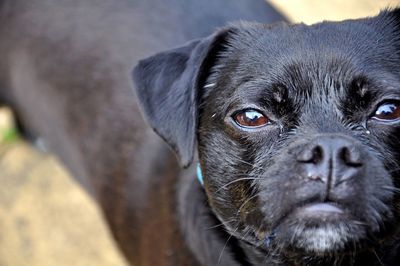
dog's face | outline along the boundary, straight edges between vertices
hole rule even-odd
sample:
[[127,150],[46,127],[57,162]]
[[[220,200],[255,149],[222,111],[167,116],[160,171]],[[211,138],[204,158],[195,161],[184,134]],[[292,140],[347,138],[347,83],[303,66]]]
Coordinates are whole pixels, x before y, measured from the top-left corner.
[[350,22],[346,24],[324,24],[312,27],[299,26],[291,27],[277,27],[270,30],[252,27],[245,39],[239,35],[224,49],[203,89],[198,141],[199,145],[199,156],[206,181],[206,189],[210,202],[220,219],[225,222],[231,233],[256,245],[266,246],[265,238],[274,234],[274,239],[270,244],[280,248],[320,254],[334,251],[347,250],[367,244],[367,240],[384,238],[391,224],[395,223],[396,215],[393,203],[399,166],[400,154],[400,73],[392,60],[399,60],[394,49],[388,54],[387,40],[366,28],[352,30],[358,24]]
[[[266,252],[274,251],[281,253],[323,257],[334,253],[359,251],[391,240],[398,227],[399,213],[400,141],[400,14],[398,10],[384,13],[374,18],[336,23],[324,23],[311,26],[298,25],[292,26],[279,25],[272,27],[255,24],[232,27],[204,40],[189,44],[182,53],[173,52],[161,54],[139,65],[135,75],[144,111],[151,124],[177,152],[185,164],[190,163],[195,138],[197,138],[199,158],[205,181],[205,190],[213,211],[231,234]],[[168,106],[169,114],[157,115],[156,106]],[[160,69],[161,62],[167,62],[164,69]]]

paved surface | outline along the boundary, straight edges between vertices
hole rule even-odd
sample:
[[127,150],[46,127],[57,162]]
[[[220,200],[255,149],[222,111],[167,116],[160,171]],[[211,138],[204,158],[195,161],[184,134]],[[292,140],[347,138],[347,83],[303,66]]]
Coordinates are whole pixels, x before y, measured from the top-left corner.
[[126,265],[118,253],[96,206],[92,201],[68,175],[62,167],[49,155],[38,152],[26,143],[21,141],[6,145],[1,145],[0,154],[0,266],[36,266],[73,265],[92,266],[111,265],[119,266]]
[[352,18],[352,19],[357,18],[376,15],[381,10],[384,8],[391,7],[400,6],[400,0],[327,0],[323,1],[319,0],[266,0],[279,9],[295,22],[303,22],[310,24],[324,20],[331,20],[335,21]]
[[[109,234],[96,205],[68,175],[55,159],[48,154],[41,153],[22,141],[16,141],[9,129],[11,123],[8,114],[4,110],[0,112],[0,135],[7,135],[7,142],[0,141],[0,266],[68,266],[72,265],[77,266],[100,266],[105,265],[122,266],[126,265],[115,246],[115,244]],[[338,20],[353,17],[359,17],[376,14],[382,8],[389,5],[400,5],[400,1],[378,0],[351,1],[345,0],[322,1],[318,0],[271,0],[273,4],[280,8],[294,21],[304,21],[308,23],[319,21],[323,18],[330,20]]]

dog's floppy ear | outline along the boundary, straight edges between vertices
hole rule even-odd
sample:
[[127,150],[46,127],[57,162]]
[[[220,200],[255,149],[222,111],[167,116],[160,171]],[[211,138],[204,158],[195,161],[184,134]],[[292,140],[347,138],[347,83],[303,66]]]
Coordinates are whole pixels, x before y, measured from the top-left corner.
[[182,165],[187,166],[192,162],[196,137],[196,132],[198,116],[198,91],[205,81],[209,69],[211,68],[217,54],[230,31],[229,29],[224,29],[206,38],[193,41],[181,47],[168,51],[159,53],[149,58],[140,61],[133,71],[133,77],[140,104],[145,117],[150,125],[172,148],[178,156]]

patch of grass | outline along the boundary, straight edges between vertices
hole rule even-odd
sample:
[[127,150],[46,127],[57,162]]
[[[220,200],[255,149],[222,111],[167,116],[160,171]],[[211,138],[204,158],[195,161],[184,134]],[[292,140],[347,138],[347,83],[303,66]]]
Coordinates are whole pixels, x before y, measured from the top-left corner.
[[10,108],[0,106],[0,144],[7,144],[12,143],[19,139],[19,134],[13,118],[13,114]]
[[17,129],[13,127],[9,127],[11,128],[6,128],[1,131],[0,134],[0,143],[3,144],[9,144],[14,142],[18,140],[20,136],[19,135]]

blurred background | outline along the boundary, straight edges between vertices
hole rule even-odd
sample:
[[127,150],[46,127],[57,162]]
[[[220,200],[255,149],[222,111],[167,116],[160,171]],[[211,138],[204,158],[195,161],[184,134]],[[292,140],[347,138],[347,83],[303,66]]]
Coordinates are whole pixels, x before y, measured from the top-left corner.
[[[0,266],[12,266],[83,265],[87,266],[94,265],[98,266],[107,265],[123,266],[127,265],[116,247],[104,222],[96,204],[68,174],[55,158],[49,154],[39,151],[19,137],[14,125],[12,114],[8,108],[0,108],[0,240]],[[400,0],[332,0],[328,1],[312,0],[269,0],[272,4],[293,22],[304,22],[309,24],[323,20],[338,20],[376,15],[382,8],[400,5]]]

